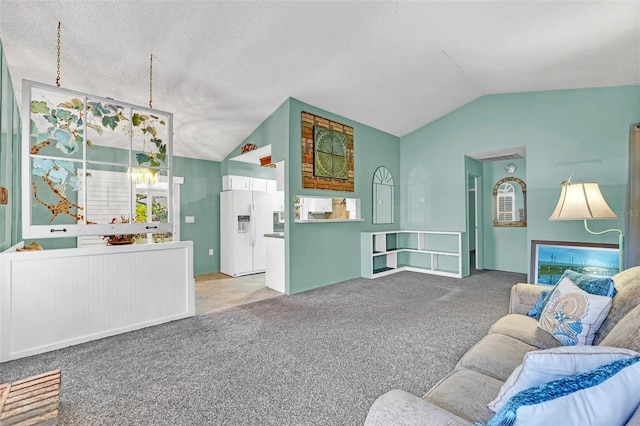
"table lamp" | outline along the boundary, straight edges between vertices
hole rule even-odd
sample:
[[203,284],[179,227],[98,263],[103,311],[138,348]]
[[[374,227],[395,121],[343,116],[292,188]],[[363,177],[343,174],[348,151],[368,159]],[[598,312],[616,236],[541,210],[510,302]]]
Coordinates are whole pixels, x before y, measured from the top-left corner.
[[556,206],[549,220],[584,220],[584,227],[591,234],[598,235],[610,232],[619,232],[619,271],[624,270],[624,236],[622,231],[618,229],[610,229],[599,232],[595,232],[589,229],[587,224],[587,220],[607,219],[616,219],[617,215],[612,211],[604,199],[597,183],[572,183],[570,178],[563,182],[560,197]]

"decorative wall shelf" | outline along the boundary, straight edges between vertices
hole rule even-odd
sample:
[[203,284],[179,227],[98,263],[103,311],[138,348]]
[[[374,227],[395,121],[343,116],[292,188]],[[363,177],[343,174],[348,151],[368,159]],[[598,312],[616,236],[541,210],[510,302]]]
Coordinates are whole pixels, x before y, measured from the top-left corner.
[[267,157],[271,157],[271,145],[268,145],[261,147],[236,156],[229,159],[232,161],[236,161],[243,162],[260,165],[267,165],[265,164],[261,164],[261,159]]

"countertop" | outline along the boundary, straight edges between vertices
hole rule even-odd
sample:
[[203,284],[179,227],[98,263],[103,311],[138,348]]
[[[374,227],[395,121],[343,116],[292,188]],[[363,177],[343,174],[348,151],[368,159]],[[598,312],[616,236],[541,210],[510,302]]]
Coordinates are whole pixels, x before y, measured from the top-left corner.
[[284,232],[275,232],[277,233],[272,233],[264,234],[264,237],[271,238],[279,238],[284,239]]

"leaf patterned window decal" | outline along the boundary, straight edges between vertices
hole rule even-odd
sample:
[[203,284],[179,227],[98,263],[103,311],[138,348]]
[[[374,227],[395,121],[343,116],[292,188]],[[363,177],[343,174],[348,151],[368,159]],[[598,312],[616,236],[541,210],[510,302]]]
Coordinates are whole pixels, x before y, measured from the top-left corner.
[[[151,168],[158,175],[170,181],[170,146],[172,138],[172,114],[95,96],[25,80],[24,88],[30,95],[25,101],[25,108],[28,112],[28,132],[23,133],[23,150],[25,157],[25,178],[22,189],[30,195],[30,209],[26,209],[22,236],[29,238],[88,235],[97,235],[102,232],[95,225],[109,224],[101,220],[97,222],[87,217],[88,205],[96,198],[87,193],[85,180],[93,170],[104,170],[126,174],[128,170],[141,165]],[[135,210],[135,200],[123,199],[113,206],[128,217],[133,217]],[[58,234],[53,225],[64,225],[64,233]],[[170,224],[163,223],[160,230],[170,230]]]

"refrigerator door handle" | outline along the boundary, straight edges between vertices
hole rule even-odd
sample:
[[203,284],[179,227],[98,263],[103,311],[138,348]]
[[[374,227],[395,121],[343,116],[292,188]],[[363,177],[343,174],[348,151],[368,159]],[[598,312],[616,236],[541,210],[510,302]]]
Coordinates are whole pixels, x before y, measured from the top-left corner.
[[256,231],[255,220],[256,220],[255,213],[255,207],[253,201],[252,201],[250,205],[250,212],[251,216],[250,221],[250,225],[251,229],[250,230],[251,246],[255,248],[256,234],[255,236]]

